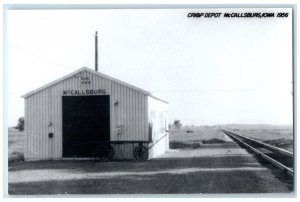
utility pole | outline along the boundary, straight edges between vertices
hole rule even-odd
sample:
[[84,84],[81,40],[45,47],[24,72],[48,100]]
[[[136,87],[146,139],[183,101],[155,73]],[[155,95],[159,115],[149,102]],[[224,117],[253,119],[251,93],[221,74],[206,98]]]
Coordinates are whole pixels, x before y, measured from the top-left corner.
[[95,71],[98,71],[98,33],[96,30],[95,35]]

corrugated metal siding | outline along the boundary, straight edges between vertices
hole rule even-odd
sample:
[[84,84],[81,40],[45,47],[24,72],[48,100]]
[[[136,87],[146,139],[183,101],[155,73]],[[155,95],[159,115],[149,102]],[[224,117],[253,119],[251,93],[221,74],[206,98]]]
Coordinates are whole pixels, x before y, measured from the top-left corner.
[[[62,100],[63,90],[76,90],[99,89],[106,89],[106,95],[110,95],[110,134],[111,140],[148,140],[148,124],[147,95],[115,82],[98,76],[87,71],[86,74],[91,79],[91,84],[81,84],[77,74],[57,84],[32,95],[25,99],[25,119],[26,117],[25,126],[27,146],[25,155],[26,159],[41,159],[62,158],[62,142],[63,138],[62,133]],[[127,148],[132,146],[130,145],[117,145],[121,147],[120,151],[116,151],[116,158],[132,158],[132,150]],[[123,125],[122,135],[117,135],[116,125]],[[48,135],[50,132],[54,133],[54,137],[49,139]],[[49,122],[52,122],[52,126],[48,126]],[[113,104],[118,101],[118,104]]]

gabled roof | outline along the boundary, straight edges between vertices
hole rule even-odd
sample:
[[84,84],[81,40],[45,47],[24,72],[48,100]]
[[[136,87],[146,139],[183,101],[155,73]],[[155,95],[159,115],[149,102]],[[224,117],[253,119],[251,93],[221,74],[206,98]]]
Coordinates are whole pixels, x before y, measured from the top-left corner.
[[127,83],[111,77],[93,70],[89,68],[85,67],[83,67],[65,76],[58,79],[43,86],[26,94],[20,97],[25,98],[26,98],[32,95],[50,87],[57,84],[62,81],[72,77],[73,76],[83,71],[86,71],[101,77],[112,81],[125,86],[132,89],[142,93],[143,94],[150,96],[154,98],[163,102],[167,103],[169,103],[165,101],[155,97],[151,93],[140,88],[134,86]]

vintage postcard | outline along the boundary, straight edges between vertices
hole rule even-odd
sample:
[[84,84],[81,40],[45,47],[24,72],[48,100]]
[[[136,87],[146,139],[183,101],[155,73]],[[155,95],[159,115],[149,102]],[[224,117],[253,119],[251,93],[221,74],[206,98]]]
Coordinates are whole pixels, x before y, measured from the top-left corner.
[[90,8],[49,8],[15,9],[13,5],[7,7],[5,19],[6,27],[4,46],[6,53],[5,74],[7,145],[7,196],[22,195],[56,195],[65,196],[79,194],[103,196],[121,194],[141,194],[149,197],[159,194],[197,196],[208,194],[265,194],[282,193],[293,197],[295,187],[294,170],[294,50],[295,46],[294,21],[295,10],[293,6],[282,8],[278,5],[267,7],[253,5],[252,7],[203,7],[163,8],[158,7],[118,8],[103,8],[95,6]]

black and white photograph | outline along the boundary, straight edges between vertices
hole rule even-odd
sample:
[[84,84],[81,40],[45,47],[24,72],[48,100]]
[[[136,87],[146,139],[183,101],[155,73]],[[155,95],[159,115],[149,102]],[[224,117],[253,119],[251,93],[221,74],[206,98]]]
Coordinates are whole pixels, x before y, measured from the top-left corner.
[[280,194],[292,198],[295,193],[294,154],[295,148],[294,105],[295,51],[294,18],[296,10],[294,6],[217,6],[165,7],[126,6],[48,7],[30,5],[26,7],[7,5],[4,18],[5,22],[4,45],[5,55],[4,70],[5,142],[6,180],[7,197],[26,196],[100,196],[141,196],[152,197],[158,195],[196,197],[221,194],[231,196],[238,194],[246,197],[251,194]]

